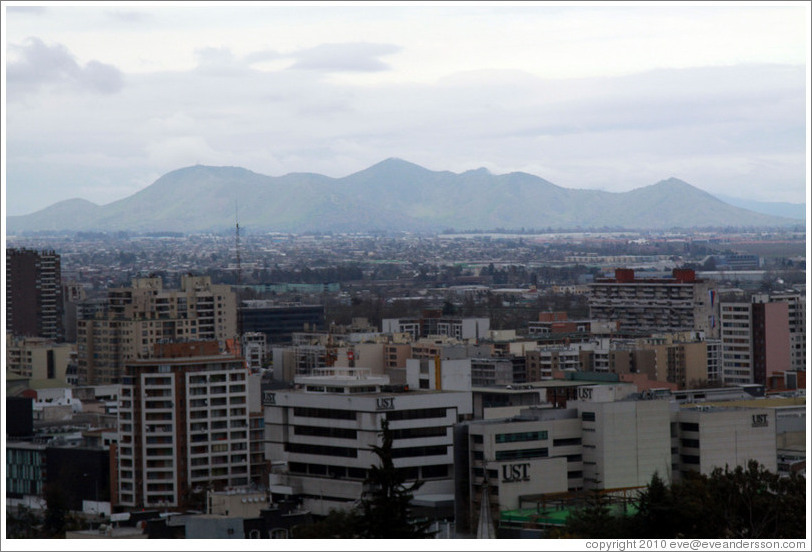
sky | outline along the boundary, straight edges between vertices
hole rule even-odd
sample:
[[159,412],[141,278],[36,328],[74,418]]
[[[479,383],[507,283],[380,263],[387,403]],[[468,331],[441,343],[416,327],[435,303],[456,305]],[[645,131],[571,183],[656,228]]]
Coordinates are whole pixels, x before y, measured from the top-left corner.
[[81,198],[102,205],[131,195],[170,171],[195,164],[240,166],[271,177],[299,171],[343,177],[394,156],[434,170],[459,172],[484,167],[497,174],[523,170],[563,187],[627,192],[674,176],[713,194],[765,201],[804,202],[807,196],[809,96],[810,8],[809,2],[723,3],[700,2],[610,3],[406,3],[200,3],[94,2],[89,4],[4,2],[4,201],[7,215],[25,215],[66,199]]

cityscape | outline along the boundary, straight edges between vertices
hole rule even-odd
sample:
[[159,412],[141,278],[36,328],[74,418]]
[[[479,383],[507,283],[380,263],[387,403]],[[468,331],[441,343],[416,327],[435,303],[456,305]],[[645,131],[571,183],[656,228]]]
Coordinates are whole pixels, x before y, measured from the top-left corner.
[[[686,547],[808,549],[807,276],[809,197],[804,120],[810,94],[803,80],[809,36],[794,24],[811,6],[664,6],[558,6],[538,1],[508,8],[482,1],[458,7],[425,3],[316,6],[257,2],[229,10],[220,5],[144,7],[115,2],[70,7],[9,3],[5,95],[9,108],[3,182],[3,460],[3,549],[26,549],[45,538],[89,549],[145,549],[142,539],[194,539],[203,550],[223,539],[287,539],[292,549],[320,547],[321,539],[385,539],[396,548],[424,538],[440,549],[493,549],[489,539],[510,539],[519,549],[665,550]],[[677,40],[692,21],[697,45],[678,54],[643,28],[657,24],[664,39]],[[561,47],[561,64],[527,55],[524,49]],[[730,50],[708,30],[722,21],[730,25]],[[595,43],[606,45],[603,64],[591,59]],[[138,56],[116,42],[144,41]],[[750,41],[783,45],[772,50],[746,47]]]

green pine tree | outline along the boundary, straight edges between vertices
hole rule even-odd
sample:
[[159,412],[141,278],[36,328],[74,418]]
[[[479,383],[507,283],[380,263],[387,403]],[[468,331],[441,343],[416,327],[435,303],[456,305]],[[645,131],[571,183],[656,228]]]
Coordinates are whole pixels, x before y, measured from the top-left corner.
[[414,492],[422,486],[422,480],[406,485],[405,475],[394,467],[392,452],[393,437],[387,419],[381,421],[382,444],[373,446],[372,450],[379,457],[380,466],[371,466],[365,484],[365,492],[361,502],[360,533],[361,538],[394,539],[433,538],[433,534],[429,529],[430,521],[418,521],[413,518],[410,505]]

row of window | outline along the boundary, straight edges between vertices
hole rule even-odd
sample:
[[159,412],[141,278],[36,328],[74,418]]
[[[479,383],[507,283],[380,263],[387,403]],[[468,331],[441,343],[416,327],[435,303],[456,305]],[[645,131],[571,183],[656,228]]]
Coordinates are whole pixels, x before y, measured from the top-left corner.
[[543,440],[547,440],[548,436],[548,431],[531,431],[529,432],[523,432],[500,434],[495,434],[495,443],[507,443],[522,442]]

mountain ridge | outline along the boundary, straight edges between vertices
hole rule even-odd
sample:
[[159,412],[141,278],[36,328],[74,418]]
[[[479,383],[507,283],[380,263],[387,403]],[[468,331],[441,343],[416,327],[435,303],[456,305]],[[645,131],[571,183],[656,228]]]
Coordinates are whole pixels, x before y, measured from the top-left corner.
[[394,156],[342,178],[304,172],[272,177],[242,167],[195,165],[170,171],[133,195],[102,206],[80,199],[62,201],[28,215],[7,217],[7,231],[170,231],[188,232],[221,231],[233,227],[237,210],[241,227],[259,231],[424,231],[538,228],[577,229],[607,228],[654,229],[731,226],[736,227],[779,226],[797,224],[798,220],[762,214],[732,206],[674,176],[624,193],[565,188],[526,172],[495,174],[483,167],[459,173],[430,170]]

